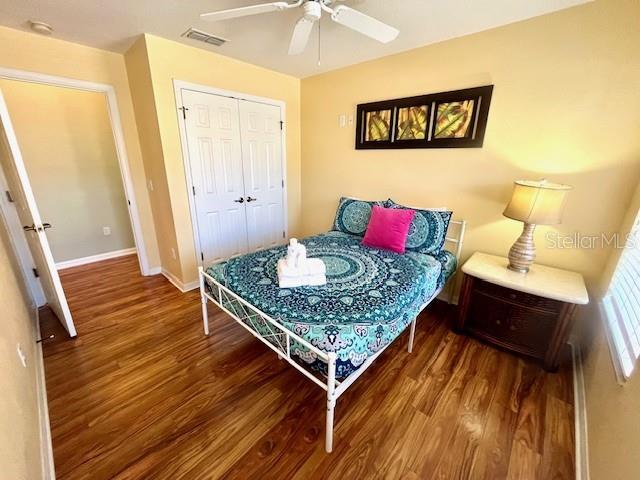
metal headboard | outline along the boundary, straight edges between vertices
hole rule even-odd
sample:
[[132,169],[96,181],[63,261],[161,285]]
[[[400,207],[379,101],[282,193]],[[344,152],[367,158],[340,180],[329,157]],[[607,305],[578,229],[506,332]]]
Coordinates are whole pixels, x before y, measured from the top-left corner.
[[[448,243],[452,244],[452,252],[456,257],[457,261],[460,262],[460,258],[466,227],[466,220],[451,220],[447,231],[447,235],[445,238],[445,245],[448,241]],[[452,228],[451,229],[452,224],[456,226],[456,232],[451,232]]]

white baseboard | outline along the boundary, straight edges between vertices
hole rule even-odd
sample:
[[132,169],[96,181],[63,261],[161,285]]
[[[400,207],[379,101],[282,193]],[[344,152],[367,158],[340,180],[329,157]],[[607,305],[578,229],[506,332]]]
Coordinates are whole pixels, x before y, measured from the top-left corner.
[[155,267],[152,267],[148,269],[147,276],[157,275],[162,273],[162,268],[159,266]]
[[137,253],[135,246],[134,248],[123,249],[85,257],[69,260],[56,263],[56,268],[60,270],[73,267],[92,263],[114,258],[130,255]]
[[194,289],[199,288],[199,281],[197,280],[185,284],[183,282],[170,272],[162,268],[160,273],[171,283],[179,290],[184,293]]
[[587,420],[586,397],[583,368],[582,354],[579,341],[573,337],[569,342],[571,347],[573,364],[574,415],[575,427],[575,468],[577,480],[589,480],[590,478],[588,459],[588,439]]
[[[55,480],[55,471],[50,423],[49,417],[45,375],[42,347],[42,343],[37,343],[35,363],[37,384],[36,387],[38,403],[40,430],[40,444],[42,467],[42,478],[45,480]],[[36,340],[41,338],[38,307],[34,306]]]

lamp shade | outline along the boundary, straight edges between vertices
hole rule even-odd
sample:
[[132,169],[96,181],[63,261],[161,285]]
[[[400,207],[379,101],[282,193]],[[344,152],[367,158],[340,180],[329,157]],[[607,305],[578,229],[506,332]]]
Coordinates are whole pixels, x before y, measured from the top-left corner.
[[509,218],[531,224],[548,225],[552,225],[561,223],[562,213],[564,206],[567,192],[573,188],[571,186],[552,183],[545,180],[537,181],[532,181],[520,180],[513,183],[514,187],[511,199],[504,211],[503,215]]

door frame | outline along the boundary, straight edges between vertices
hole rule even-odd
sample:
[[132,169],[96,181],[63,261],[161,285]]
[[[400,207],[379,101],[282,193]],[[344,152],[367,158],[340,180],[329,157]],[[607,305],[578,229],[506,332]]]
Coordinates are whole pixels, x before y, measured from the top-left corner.
[[[142,275],[150,275],[154,273],[150,267],[146,248],[143,237],[141,224],[130,168],[117,100],[116,92],[112,85],[85,81],[71,78],[44,74],[33,72],[0,67],[0,78],[5,79],[73,89],[77,90],[101,93],[105,95],[107,102],[107,108],[115,146],[125,197],[128,203],[128,211],[139,264]],[[10,140],[18,142],[17,137]],[[10,111],[6,113],[10,119]],[[15,137],[15,131],[10,134]]]
[[173,79],[174,92],[177,120],[179,128],[182,157],[185,171],[186,189],[188,200],[194,240],[196,264],[200,266],[204,266],[200,255],[201,249],[194,195],[191,194],[193,182],[188,147],[186,125],[180,109],[182,105],[182,90],[189,90],[224,97],[275,106],[280,108],[281,134],[281,154],[282,176],[284,184],[283,191],[283,226],[286,240],[289,236],[288,213],[288,193],[286,145],[286,103],[283,101],[217,88],[176,79]]

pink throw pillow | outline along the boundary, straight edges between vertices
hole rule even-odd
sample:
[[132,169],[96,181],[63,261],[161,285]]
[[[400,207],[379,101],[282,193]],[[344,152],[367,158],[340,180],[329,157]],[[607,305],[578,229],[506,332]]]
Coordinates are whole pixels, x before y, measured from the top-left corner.
[[405,246],[410,226],[415,214],[415,210],[404,209],[386,208],[374,205],[372,209],[371,215],[362,244],[366,246],[379,248],[393,251],[399,253],[405,253]]

